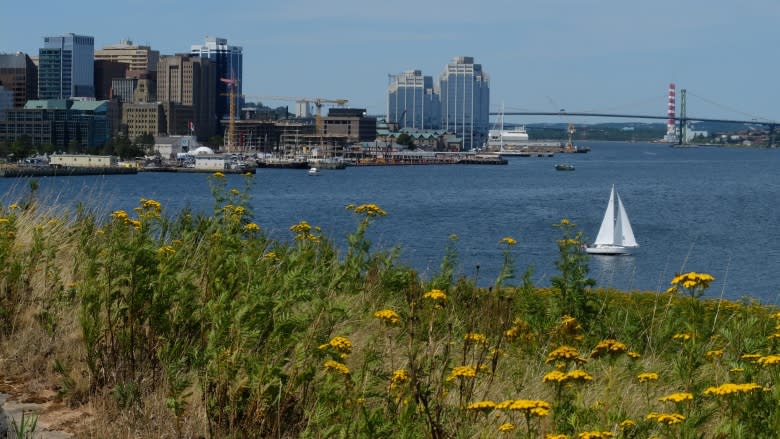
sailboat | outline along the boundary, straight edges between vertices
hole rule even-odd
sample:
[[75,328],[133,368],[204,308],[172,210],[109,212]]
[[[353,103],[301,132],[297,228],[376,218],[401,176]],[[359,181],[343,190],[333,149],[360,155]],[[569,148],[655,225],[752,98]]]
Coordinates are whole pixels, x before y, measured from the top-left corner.
[[634,235],[631,225],[623,204],[613,184],[607,208],[594,244],[585,248],[586,252],[591,254],[612,255],[620,255],[629,254],[631,249],[639,247]]

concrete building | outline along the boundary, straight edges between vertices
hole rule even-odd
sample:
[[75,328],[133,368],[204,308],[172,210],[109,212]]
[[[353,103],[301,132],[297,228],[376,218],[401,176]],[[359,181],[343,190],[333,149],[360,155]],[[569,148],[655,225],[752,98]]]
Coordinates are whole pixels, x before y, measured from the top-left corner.
[[[229,119],[230,97],[226,95],[230,92],[227,84],[220,80],[223,78],[228,80],[233,79],[238,81],[235,87],[235,91],[239,97],[237,104],[238,109],[243,106],[243,101],[240,97],[242,94],[242,84],[243,62],[242,47],[228,45],[227,39],[215,37],[206,37],[204,44],[191,46],[191,54],[210,60],[216,64],[216,76],[214,82],[216,90],[216,105],[215,109],[217,121]],[[217,126],[215,123],[215,130]]]
[[6,90],[4,86],[0,84],[0,121],[1,121],[6,119],[6,111],[13,108],[13,100],[14,94],[10,90]]
[[377,127],[377,118],[365,115],[365,109],[342,108],[330,108],[327,116],[322,118],[322,126],[323,130],[322,135],[326,137],[343,136],[347,143],[353,143],[374,141],[376,139]]
[[483,70],[481,64],[475,64],[473,57],[460,56],[453,59],[451,63],[446,66],[444,71],[439,78],[439,86],[441,103],[442,119],[441,128],[458,136],[463,139],[463,150],[480,147],[487,139],[489,127],[489,77]]
[[12,141],[23,135],[30,136],[34,145],[51,144],[62,150],[66,150],[70,146],[75,145],[79,149],[86,152],[95,152],[110,139],[110,124],[109,101],[40,100],[32,100],[27,102],[24,108],[9,110],[5,121],[0,121],[0,140],[8,140]]
[[94,98],[95,94],[94,85],[94,37],[70,33],[62,36],[56,36],[44,37],[44,47],[39,49],[38,90],[38,98],[43,99],[66,99],[74,97],[81,97]]
[[125,63],[129,70],[156,71],[160,55],[159,51],[150,49],[150,46],[136,45],[130,40],[121,40],[119,44],[106,46],[99,50],[95,51],[94,56],[95,60],[104,60]]
[[[168,128],[169,134],[189,134],[189,126],[192,121],[196,137],[200,140],[205,140],[214,135],[216,131],[217,123],[215,112],[216,90],[216,65],[210,60],[190,55],[162,56],[158,64],[157,81],[157,100],[162,102],[176,104],[170,108],[177,111],[173,114],[168,114]],[[179,115],[186,111],[184,107],[190,107],[191,117],[183,123],[183,131]]]
[[22,108],[28,100],[37,99],[38,87],[38,69],[29,56],[21,52],[13,54],[0,54],[0,83],[5,89],[13,94],[13,101],[12,106],[15,108]]
[[96,100],[106,100],[112,98],[112,80],[119,78],[125,78],[128,68],[126,64],[120,62],[105,60],[96,60],[94,62],[95,94]]
[[49,163],[51,166],[72,167],[108,167],[117,166],[118,161],[117,157],[113,156],[86,155],[72,154],[54,154],[49,157]]
[[433,80],[432,76],[423,76],[421,70],[409,70],[400,75],[391,76],[391,82],[388,89],[388,101],[387,120],[391,123],[398,123],[401,128],[428,129],[437,129],[441,124],[441,108],[438,94],[434,90]]
[[163,104],[159,103],[128,103],[122,105],[122,124],[123,130],[129,139],[135,139],[140,136],[146,134],[151,134],[157,136],[168,133],[166,117]]

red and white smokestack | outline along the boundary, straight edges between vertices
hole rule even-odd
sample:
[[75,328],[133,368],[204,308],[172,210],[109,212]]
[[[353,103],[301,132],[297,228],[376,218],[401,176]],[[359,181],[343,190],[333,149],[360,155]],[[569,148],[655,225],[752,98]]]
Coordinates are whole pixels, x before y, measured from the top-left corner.
[[674,83],[670,83],[668,91],[668,108],[667,115],[668,119],[667,124],[667,133],[671,135],[675,133],[675,127],[676,101],[675,103],[676,88]]

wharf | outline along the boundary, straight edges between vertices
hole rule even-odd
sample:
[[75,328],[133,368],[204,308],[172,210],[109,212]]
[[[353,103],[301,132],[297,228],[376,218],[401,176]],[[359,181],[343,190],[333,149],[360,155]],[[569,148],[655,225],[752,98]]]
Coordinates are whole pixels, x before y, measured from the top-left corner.
[[57,176],[72,176],[95,175],[119,175],[136,174],[138,170],[133,167],[68,167],[46,166],[36,166],[11,165],[0,167],[0,177],[4,177],[8,178],[15,177],[34,177]]
[[224,174],[256,174],[256,167],[252,166],[242,167],[237,168],[219,169],[196,168],[173,166],[151,166],[149,167],[143,167],[138,169],[139,172],[155,172],[178,173],[204,173],[213,174],[217,172],[220,172]]

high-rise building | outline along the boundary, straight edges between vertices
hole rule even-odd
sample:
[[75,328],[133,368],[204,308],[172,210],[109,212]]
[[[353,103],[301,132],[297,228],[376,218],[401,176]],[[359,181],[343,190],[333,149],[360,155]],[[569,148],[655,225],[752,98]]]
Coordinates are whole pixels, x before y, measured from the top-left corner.
[[[165,114],[168,119],[166,125],[170,135],[183,134],[189,134],[187,130],[189,125],[194,125],[196,137],[201,140],[207,139],[216,133],[217,121],[215,114],[216,86],[216,64],[207,59],[187,54],[180,54],[171,56],[162,56],[158,64],[157,79],[157,99],[164,103],[170,103],[191,108],[190,112],[180,107],[174,107],[177,111],[169,111]],[[188,116],[189,120],[172,120],[174,113],[183,118]]]
[[95,96],[96,100],[109,100],[112,96],[112,80],[119,78],[125,78],[128,68],[127,64],[115,61],[103,60],[94,60]]
[[90,36],[84,36],[70,33],[60,36],[44,37],[44,47],[39,50],[39,69],[38,94],[40,99],[65,99],[73,97],[94,97],[94,38]]
[[136,45],[130,40],[121,40],[119,44],[106,46],[99,50],[95,51],[94,56],[95,60],[103,60],[119,62],[129,65],[128,70],[152,71],[156,71],[160,55],[159,51],[150,49],[150,46]]
[[439,76],[442,124],[441,128],[454,133],[462,139],[464,150],[480,147],[486,141],[489,128],[489,77],[482,69],[481,64],[475,64],[473,57],[460,56],[456,58],[446,66],[444,72]]
[[388,89],[388,102],[387,121],[399,124],[399,128],[438,129],[441,123],[441,117],[439,96],[434,89],[432,76],[423,76],[421,70],[410,70],[398,75],[391,76],[391,82]]
[[19,52],[13,54],[0,54],[0,84],[8,91],[12,92],[13,96],[13,100],[12,104],[14,108],[22,108],[28,100],[36,99],[38,90],[37,68],[30,57],[26,54]]
[[216,95],[216,109],[217,121],[229,119],[230,104],[229,87],[222,79],[237,81],[234,91],[238,97],[237,108],[241,108],[243,100],[241,99],[242,91],[242,83],[243,63],[242,46],[229,46],[226,38],[206,37],[204,44],[191,46],[191,54],[210,60],[216,64],[216,75],[215,79]]

